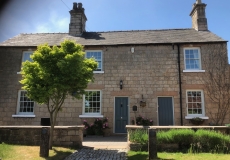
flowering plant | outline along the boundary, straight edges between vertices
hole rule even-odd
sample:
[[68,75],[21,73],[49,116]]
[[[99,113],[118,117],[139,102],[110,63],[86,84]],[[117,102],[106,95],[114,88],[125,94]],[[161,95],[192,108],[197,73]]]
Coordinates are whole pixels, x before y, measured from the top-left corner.
[[195,117],[190,120],[192,123],[192,124],[197,125],[201,125],[204,121],[205,120],[199,117]]
[[108,118],[102,118],[104,119],[98,118],[96,118],[94,122],[95,123],[89,124],[85,119],[83,122],[84,127],[85,125],[86,134],[91,135],[104,135],[104,131],[103,130],[107,128],[109,128],[108,123]]
[[[145,118],[140,115],[137,117],[136,116],[136,125],[150,126],[153,125],[153,120],[151,119]],[[135,124],[135,121],[133,120],[132,119],[132,123]]]

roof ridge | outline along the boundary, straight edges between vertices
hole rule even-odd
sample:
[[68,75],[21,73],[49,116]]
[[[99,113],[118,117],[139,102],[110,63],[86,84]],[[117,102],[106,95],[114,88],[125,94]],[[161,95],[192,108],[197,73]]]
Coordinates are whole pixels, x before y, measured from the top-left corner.
[[174,29],[156,29],[142,30],[124,30],[110,31],[88,31],[88,33],[96,32],[97,33],[103,33],[118,32],[135,32],[150,31],[161,31],[176,30],[195,30],[192,28],[176,28]]
[[66,32],[48,32],[46,33],[19,33],[22,34],[30,35],[41,34],[69,34]]
[[[141,30],[125,30],[109,31],[86,31],[86,33],[105,33],[120,32],[136,32],[151,31],[163,31],[178,30],[193,30],[193,28],[175,28],[173,29],[157,29]],[[28,35],[43,34],[68,34],[68,32],[49,32],[45,33],[20,33],[20,34],[24,35]]]

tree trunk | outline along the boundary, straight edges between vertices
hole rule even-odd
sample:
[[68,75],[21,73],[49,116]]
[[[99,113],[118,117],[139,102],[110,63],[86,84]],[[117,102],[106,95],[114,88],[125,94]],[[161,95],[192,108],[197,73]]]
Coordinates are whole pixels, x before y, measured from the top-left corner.
[[54,125],[53,116],[53,112],[51,113],[50,111],[50,124],[51,122],[50,132],[49,145],[49,149],[52,150],[53,140],[53,135]]

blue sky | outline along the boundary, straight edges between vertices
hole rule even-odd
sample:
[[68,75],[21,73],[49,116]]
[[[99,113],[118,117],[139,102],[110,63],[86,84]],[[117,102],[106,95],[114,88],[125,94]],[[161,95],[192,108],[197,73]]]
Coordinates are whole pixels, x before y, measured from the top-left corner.
[[[81,2],[85,9],[85,13],[87,17],[86,28],[87,31],[106,31],[129,30],[145,30],[183,28],[191,28],[191,18],[189,15],[192,9],[192,5],[197,0],[146,0],[142,1],[138,0],[83,0],[79,1],[69,0],[2,0],[9,2],[1,6],[0,15],[0,42],[13,37],[21,33],[69,32],[68,31],[70,17],[69,10],[71,10],[74,2]],[[206,11],[206,15],[208,22],[208,29],[217,35],[228,41],[230,40],[230,0],[202,0],[202,2],[207,4]],[[230,50],[230,45],[228,42],[228,50]]]

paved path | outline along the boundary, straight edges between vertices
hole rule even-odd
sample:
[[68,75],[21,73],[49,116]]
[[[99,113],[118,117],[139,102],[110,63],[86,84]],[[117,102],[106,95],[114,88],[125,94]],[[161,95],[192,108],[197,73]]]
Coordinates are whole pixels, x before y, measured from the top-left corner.
[[98,136],[90,136],[84,137],[83,144],[83,148],[77,151],[71,155],[66,158],[65,160],[126,160],[127,144],[127,139],[126,135],[119,135],[115,136],[110,136],[106,137]]

